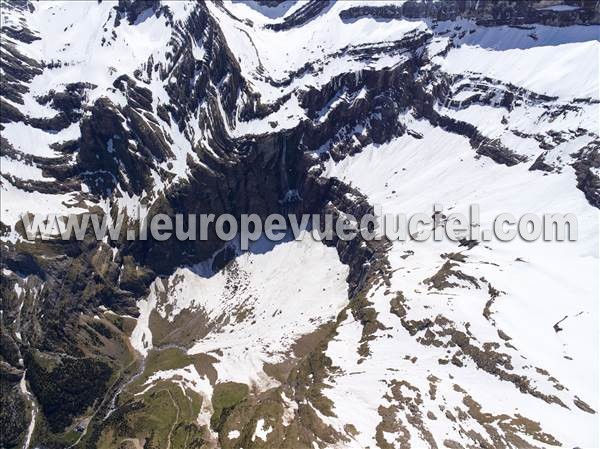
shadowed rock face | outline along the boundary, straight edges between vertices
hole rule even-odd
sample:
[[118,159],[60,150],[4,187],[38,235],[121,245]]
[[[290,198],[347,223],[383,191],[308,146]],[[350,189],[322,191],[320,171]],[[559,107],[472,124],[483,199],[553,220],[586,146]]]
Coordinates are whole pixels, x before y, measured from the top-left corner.
[[[98,84],[74,79],[33,99],[30,89],[33,78],[74,61],[39,61],[25,55],[27,46],[41,38],[25,19],[3,27],[0,131],[17,124],[55,136],[75,125],[79,135],[49,144],[53,155],[30,154],[3,136],[0,140],[1,156],[41,169],[42,179],[29,179],[19,173],[2,173],[2,181],[24,192],[66,195],[82,208],[115,216],[129,197],[145,205],[152,214],[257,214],[264,218],[271,213],[351,214],[358,218],[372,211],[372,205],[360,190],[337,178],[323,176],[327,161],[340,161],[359,153],[369,145],[383,145],[408,134],[418,140],[424,137],[399,118],[403,114],[466,139],[475,154],[508,167],[530,164],[530,170],[558,174],[567,164],[574,168],[576,184],[593,207],[600,208],[599,158],[597,141],[586,144],[563,162],[548,157],[561,143],[598,130],[579,130],[523,136],[540,141],[540,153],[533,158],[487,136],[478,126],[449,114],[477,104],[509,112],[521,107],[540,108],[553,117],[584,112],[596,99],[576,99],[567,103],[506,82],[469,73],[453,75],[440,70],[427,50],[437,36],[436,28],[412,30],[394,40],[342,47],[326,57],[332,61],[348,59],[363,64],[355,71],[337,74],[321,83],[302,85],[267,103],[256,86],[258,79],[281,91],[302,79],[324,71],[314,60],[276,81],[266,72],[251,81],[210,6],[194,3],[183,22],[162,2],[119,0],[104,25],[114,33],[109,46],[126,26],[142,26],[147,21],[165,19],[166,43],[131,73],[120,73],[118,65],[106,90],[97,96]],[[559,397],[539,391],[533,379],[553,382],[557,391],[564,387],[547,372],[513,373],[511,338],[498,328],[503,345],[479,339],[443,315],[417,321],[407,318],[407,297],[390,289],[389,241],[328,241],[348,268],[348,304],[334,320],[303,339],[280,365],[265,368],[279,385],[265,390],[227,382],[212,399],[212,414],[206,424],[194,419],[212,398],[190,393],[189,397],[167,387],[139,400],[134,391],[153,373],[191,363],[216,385],[220,382],[214,368],[219,352],[198,355],[200,360],[174,357],[163,364],[135,353],[129,340],[140,312],[139,301],[149,297],[153,283],[168,279],[178,268],[212,261],[214,271],[234,266],[236,254],[210,231],[209,241],[136,241],[96,242],[90,234],[81,242],[2,240],[2,305],[0,362],[2,447],[21,447],[27,438],[40,447],[94,447],[101,442],[111,447],[135,447],[142,440],[149,448],[168,440],[170,447],[260,447],[265,442],[254,437],[260,418],[271,417],[270,447],[310,447],[352,443],[355,428],[336,429],[326,418],[334,416],[332,401],[323,393],[337,369],[325,352],[348,315],[362,326],[357,348],[361,363],[369,358],[376,334],[387,330],[373,302],[371,289],[384,289],[390,296],[389,307],[403,329],[424,348],[445,348],[448,354],[438,364],[462,367],[470,363],[528,395],[557,407],[569,408]],[[448,2],[408,1],[400,6],[361,6],[344,9],[338,15],[345,24],[367,17],[382,21],[423,18],[432,23],[468,18],[483,27],[544,25],[562,26],[598,24],[599,14],[595,1],[567,2],[580,8],[561,12],[540,9],[542,2],[466,1]],[[465,443],[490,447],[520,447],[528,442],[520,437],[521,432],[541,444],[560,444],[553,435],[529,417],[486,414],[472,396],[457,383],[458,411],[439,411],[455,423],[472,418],[486,430],[465,437]],[[420,409],[426,392],[399,378],[389,383],[376,438],[380,447],[394,447],[383,434],[395,432],[401,445],[410,441],[410,432],[400,413],[431,448],[442,446],[434,439]],[[463,284],[489,292],[484,318],[491,320],[490,306],[501,293],[489,282],[463,272],[464,254],[448,260],[423,284],[440,292]],[[264,27],[280,33],[304,26],[330,10],[329,2],[311,1]],[[164,417],[174,403],[173,427],[137,439],[136,422]],[[160,321],[155,310],[152,318],[175,350],[186,353],[195,334],[169,340],[170,325]],[[270,119],[271,132],[238,134],[236,124]],[[285,108],[293,93],[304,116],[293,125],[281,126],[286,117]],[[17,18],[35,9],[35,4],[23,0],[2,6]],[[191,310],[189,320],[208,334],[207,318]],[[24,232],[20,226],[2,222],[2,237]],[[27,111],[25,99],[52,112],[42,116]],[[448,52],[467,32],[458,29],[440,54]],[[382,69],[370,63],[385,55],[397,62]],[[573,404],[588,414],[596,411],[578,397]],[[262,7],[278,7],[279,1],[259,1]],[[36,417],[35,433],[27,435],[32,416]],[[439,379],[429,376],[434,397]],[[196,413],[183,419],[184,405]],[[464,447],[447,439],[445,447]],[[479,242],[466,242],[468,252]],[[230,439],[233,428],[241,435]]]
[[406,19],[429,18],[442,21],[455,20],[460,17],[475,20],[478,25],[488,26],[509,25],[516,26],[520,25],[539,24],[554,26],[565,26],[581,24],[598,24],[600,19],[598,9],[594,1],[585,0],[569,2],[574,8],[570,10],[555,11],[548,7],[549,2],[537,1],[493,0],[438,2],[423,2],[410,0],[400,5],[370,6],[359,6],[347,9],[340,14],[343,20],[352,20],[367,16],[388,19],[408,18]]
[[128,21],[132,24],[136,22],[141,14],[145,13],[150,14],[154,13],[160,6],[160,2],[157,0],[144,1],[142,0],[119,0],[118,4],[117,9],[120,13],[126,16]]

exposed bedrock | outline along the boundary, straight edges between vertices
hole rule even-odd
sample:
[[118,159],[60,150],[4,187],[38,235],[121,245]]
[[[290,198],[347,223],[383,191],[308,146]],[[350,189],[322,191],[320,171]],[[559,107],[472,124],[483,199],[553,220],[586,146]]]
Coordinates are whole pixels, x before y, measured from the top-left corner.
[[575,0],[567,2],[578,9],[559,11],[543,8],[548,5],[541,1],[498,0],[481,0],[477,1],[465,0],[446,2],[422,2],[410,0],[401,5],[369,6],[359,6],[346,9],[339,15],[345,20],[352,20],[366,16],[384,19],[417,18],[429,18],[440,21],[455,20],[459,17],[474,19],[478,25],[487,26],[510,25],[517,26],[537,23],[553,26],[566,26],[580,24],[599,24],[600,18],[597,3],[593,0]]

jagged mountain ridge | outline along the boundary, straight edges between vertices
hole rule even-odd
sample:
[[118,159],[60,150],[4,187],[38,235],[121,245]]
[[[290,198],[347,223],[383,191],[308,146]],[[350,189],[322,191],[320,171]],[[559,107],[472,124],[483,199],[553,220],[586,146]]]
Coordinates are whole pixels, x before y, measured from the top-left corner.
[[[598,196],[597,73],[598,7],[594,1],[551,9],[556,2],[500,2],[419,2],[270,4],[137,2],[64,4],[2,3],[2,82],[3,324],[3,386],[9,447],[27,441],[50,447],[76,443],[87,447],[147,444],[184,447],[327,447],[463,447],[472,444],[511,447],[593,444],[596,414],[593,349],[578,347],[597,335],[594,276]],[[80,212],[93,207],[113,214],[143,201],[154,212],[269,213],[283,211],[352,213],[358,217],[382,203],[393,210],[421,211],[439,200],[458,209],[475,200],[495,210],[528,211],[558,206],[579,213],[581,242],[565,248],[445,244],[334,242],[335,250],[312,242],[287,243],[241,255],[217,242],[116,242],[23,243],[15,224],[17,212]],[[259,288],[261,275],[272,273],[278,256],[285,268],[280,277],[314,278],[325,273],[323,299],[330,310],[312,309],[313,315],[294,321],[294,308],[313,292]],[[556,46],[560,51],[547,70],[573,63],[584,82],[572,83],[569,72],[552,83],[531,75]],[[521,293],[542,281],[551,285],[539,292],[551,305],[544,314]],[[523,306],[539,314],[531,344],[518,313]],[[278,322],[290,338],[257,326],[284,307],[288,312]],[[524,74],[500,70],[495,51],[512,60]],[[573,267],[552,283],[545,273],[562,267],[567,259]],[[495,387],[507,400],[491,403],[485,393]],[[577,299],[569,289],[569,275],[579,280]],[[554,341],[541,357],[536,341]],[[566,315],[561,335],[551,326]],[[570,371],[590,373],[583,381],[571,377]],[[296,260],[305,260],[304,269],[295,275]],[[154,427],[142,424],[152,416],[160,420]],[[61,404],[67,391],[72,405]]]

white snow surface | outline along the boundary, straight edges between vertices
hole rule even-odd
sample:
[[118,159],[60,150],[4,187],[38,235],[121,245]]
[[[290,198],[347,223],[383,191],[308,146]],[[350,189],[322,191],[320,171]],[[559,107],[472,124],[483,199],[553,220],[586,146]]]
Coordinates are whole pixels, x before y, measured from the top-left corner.
[[533,47],[528,49],[489,50],[477,46],[465,45],[452,49],[445,58],[434,59],[447,73],[458,74],[467,72],[480,73],[490,77],[524,87],[537,93],[564,98],[600,98],[599,81],[600,41],[588,41],[586,42],[566,43],[561,45]]
[[[422,400],[421,410],[435,441],[462,440],[462,429],[446,418],[440,408],[463,407],[465,396],[456,386],[466,390],[488,414],[529,417],[568,447],[599,447],[597,414],[586,413],[574,405],[574,398],[580,398],[599,411],[598,240],[599,213],[576,187],[574,168],[567,162],[558,174],[527,170],[542,150],[539,141],[523,134],[553,131],[567,134],[579,128],[598,131],[598,103],[580,104],[580,111],[567,111],[556,120],[540,104],[521,104],[511,109],[475,104],[464,107],[435,104],[436,112],[473,124],[485,136],[528,158],[528,162],[510,168],[476,155],[467,139],[404,114],[397,119],[424,137],[417,139],[407,134],[382,145],[372,145],[338,162],[327,160],[323,177],[338,177],[366,195],[370,203],[382,205],[384,213],[431,213],[434,202],[444,204],[446,211],[468,213],[468,205],[480,204],[482,229],[488,229],[498,213],[574,213],[578,219],[577,242],[485,242],[469,250],[452,242],[394,242],[389,254],[392,274],[389,286],[374,285],[368,296],[383,327],[369,343],[370,356],[359,356],[363,327],[349,312],[326,351],[336,369],[323,392],[333,403],[334,416],[317,415],[343,434],[350,423],[358,430],[346,447],[376,447],[376,431],[382,419],[378,408],[394,405],[389,396],[393,380],[408,382],[399,389],[406,400]],[[205,314],[209,332],[193,344],[188,353],[213,355],[219,382],[243,382],[261,391],[279,384],[265,373],[263,365],[294,358],[294,342],[334,319],[348,303],[347,284],[348,267],[340,263],[337,251],[305,237],[302,241],[287,241],[241,254],[226,269],[211,274],[202,266],[178,268],[171,276],[154,280],[148,296],[138,301],[139,314],[130,344],[144,357],[154,345],[149,315],[154,311],[170,323],[184,311]],[[347,47],[391,43],[413,32],[428,32],[432,23],[424,20],[377,20],[367,17],[344,23],[338,13],[354,5],[392,2],[337,2],[302,26],[276,32],[264,26],[279,22],[303,6],[303,2],[285,2],[273,9],[253,2],[224,2],[224,8],[243,21],[237,21],[215,3],[207,3],[247,81],[266,104],[291,94],[278,111],[262,119],[234,123],[227,131],[234,137],[293,128],[307,116],[298,101],[300,90],[321,86],[338,75],[397,66],[406,58],[400,54],[377,56],[365,63],[343,53]],[[123,106],[126,98],[111,85],[122,73],[131,75],[152,55],[155,63],[165,63],[171,30],[165,18],[143,13],[134,25],[122,20],[113,40],[115,2],[75,2],[35,2],[35,9],[20,16],[41,39],[17,48],[26,55],[42,62],[62,62],[34,78],[19,110],[30,117],[50,117],[57,112],[34,99],[77,80],[95,84],[87,93],[88,105],[103,95]],[[559,107],[576,98],[599,99],[600,45],[597,26],[551,27],[537,25],[527,31],[508,27],[484,27],[464,20],[439,24],[427,49],[443,72],[512,84],[540,94],[558,97]],[[400,319],[390,311],[390,299],[398,292],[405,294],[408,320],[447,318],[460,330],[472,332],[475,343],[494,342],[511,357],[514,372],[528,377],[536,391],[557,396],[569,409],[520,392],[514,385],[482,370],[466,356],[462,367],[437,362],[448,357],[447,349],[423,345],[400,324]],[[80,213],[77,193],[50,195],[16,188],[7,178],[12,173],[25,180],[54,182],[35,164],[3,156],[1,193],[2,223],[14,224],[22,213]],[[5,123],[1,135],[25,155],[54,158],[60,155],[49,146],[80,137],[78,123],[54,134],[22,123]],[[187,157],[196,159],[192,142],[202,139],[198,123],[188,124],[191,140],[176,128],[160,124],[173,140],[174,159],[160,165],[175,175],[172,181],[156,178],[154,195],[188,176]],[[144,388],[166,379],[205,397],[200,422],[210,422],[212,384],[192,366],[153,373]],[[423,281],[435,274],[446,261],[440,255],[455,252],[467,256],[458,269],[481,282],[481,289],[455,277],[456,286],[436,292]],[[565,141],[547,152],[546,161],[569,161],[572,153],[598,137],[592,131]],[[161,2],[171,9],[175,23],[185,21],[195,2]],[[468,31],[444,57],[440,53],[450,41],[441,32],[458,24]],[[155,106],[170,101],[161,81],[149,79]],[[251,438],[266,442],[274,427],[260,417]],[[283,395],[285,426],[290,424],[299,405]],[[131,211],[140,198],[122,193],[118,206]],[[426,445],[424,435],[412,427],[410,441],[414,448]],[[488,285],[500,291],[486,318],[482,312],[489,302]],[[386,441],[398,444],[398,432],[382,432]],[[200,61],[207,55],[198,42],[192,53]],[[437,379],[438,397],[430,395],[431,375]],[[307,63],[315,64],[316,72],[295,73]],[[498,329],[510,336],[510,349],[498,335]],[[454,99],[465,100],[473,94],[468,88]],[[481,431],[480,423],[469,419],[468,428]],[[291,83],[275,88],[268,80],[283,82],[291,78]],[[399,419],[406,424],[409,410],[400,410]],[[241,436],[238,430],[229,432],[230,440]],[[556,12],[574,8],[550,6]],[[327,107],[318,120],[327,120]],[[565,388],[558,390],[551,376]],[[560,321],[560,333],[552,327]]]
[[[444,423],[437,405],[463,401],[452,387],[457,383],[482,404],[482,411],[496,414],[517,413],[533,418],[565,444],[595,447],[598,443],[597,415],[585,413],[572,405],[575,395],[598,409],[598,240],[599,212],[589,205],[580,191],[564,187],[572,182],[573,172],[568,168],[561,175],[545,176],[540,172],[529,172],[525,166],[507,167],[486,159],[476,159],[466,139],[421,122],[408,120],[408,127],[424,134],[420,140],[407,135],[381,146],[372,146],[338,163],[329,162],[324,176],[334,176],[352,184],[368,196],[371,203],[382,205],[384,213],[432,213],[434,203],[442,203],[447,211],[467,213],[468,204],[479,204],[481,208],[481,229],[491,229],[492,218],[503,211],[515,214],[556,212],[577,214],[580,240],[573,242],[487,242],[467,251],[452,242],[395,242],[390,255],[393,273],[389,291],[402,291],[407,299],[408,319],[434,318],[440,314],[461,326],[469,322],[469,330],[478,340],[502,342],[496,333],[498,328],[507,333],[523,358],[514,353],[515,369],[533,377],[537,388],[550,394],[557,394],[571,410],[522,394],[511,385],[480,370],[471,362],[460,368],[450,364],[441,366],[437,360],[446,356],[446,349],[422,346],[399,325],[398,317],[390,313],[390,298],[380,287],[374,287],[370,297],[385,328],[370,344],[372,354],[360,363],[356,348],[361,337],[362,327],[350,317],[340,327],[340,332],[326,352],[342,373],[331,378],[331,388],[324,393],[334,402],[337,418],[329,420],[339,428],[350,422],[358,429],[356,448],[375,444],[375,427],[382,420],[377,411],[391,379],[405,380],[425,392],[429,389],[427,377],[432,374],[440,379],[438,402],[427,398],[425,410],[431,410],[439,419],[427,422],[435,440],[461,439],[454,426]],[[444,262],[440,254],[459,251],[468,257],[460,269],[478,279],[484,278],[502,293],[493,304],[493,324],[481,314],[488,299],[487,292],[463,286],[441,291],[429,290],[424,280],[437,272]],[[568,389],[557,393],[546,378],[531,373],[531,367],[539,367],[551,373]],[[567,316],[563,332],[556,333],[552,325]],[[406,251],[415,251],[407,258]]]
[[[262,119],[248,122],[238,122],[230,132],[234,135],[257,134],[274,131],[268,123],[277,122],[276,130],[291,128],[307,117],[297,105],[296,91],[311,86],[319,87],[339,74],[372,68],[391,67],[402,61],[404,56],[376,55],[371,62],[364,62],[343,53],[349,47],[376,44],[389,44],[404,37],[407,33],[427,29],[423,21],[391,21],[383,28],[376,19],[366,18],[346,23],[339,16],[340,11],[365,2],[345,1],[330,4],[323,12],[301,26],[282,31],[276,31],[266,28],[264,24],[277,22],[263,15],[255,2],[225,2],[223,7],[239,18],[251,18],[252,24],[239,22],[222,9],[209,2],[210,11],[217,20],[227,40],[228,44],[240,63],[242,73],[260,95],[262,102],[271,103],[291,92],[291,97],[277,114],[272,114]],[[318,71],[305,74],[296,72],[311,62]],[[292,83],[281,87],[275,87],[268,80],[284,81],[290,78]],[[368,5],[383,5],[392,3],[388,1],[369,1]]]
[[[207,278],[200,269],[180,268],[167,280],[167,303],[158,304],[159,293],[165,290],[162,280],[156,280],[148,298],[138,302],[140,316],[131,338],[133,347],[144,356],[152,346],[152,333],[148,326],[149,315],[154,308],[165,318],[171,320],[185,309],[206,313],[208,324],[214,326],[207,336],[201,339],[189,350],[189,354],[208,353],[219,360],[215,366],[220,381],[232,381],[255,385],[260,389],[277,384],[275,380],[268,377],[263,371],[263,364],[281,362],[292,356],[293,345],[298,338],[315,330],[322,324],[334,318],[347,303],[347,267],[340,262],[335,250],[313,240],[305,233],[300,241],[290,240],[258,253],[247,252],[236,258],[232,266]],[[241,321],[236,318],[246,314]]]

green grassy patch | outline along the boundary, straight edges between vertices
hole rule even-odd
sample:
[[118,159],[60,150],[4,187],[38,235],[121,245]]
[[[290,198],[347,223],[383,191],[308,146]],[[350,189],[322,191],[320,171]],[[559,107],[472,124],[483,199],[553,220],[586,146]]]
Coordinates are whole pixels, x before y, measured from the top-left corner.
[[249,390],[248,386],[244,384],[232,382],[228,382],[215,385],[213,393],[212,402],[214,412],[211,418],[211,427],[218,432],[221,428],[232,410],[248,396]]

